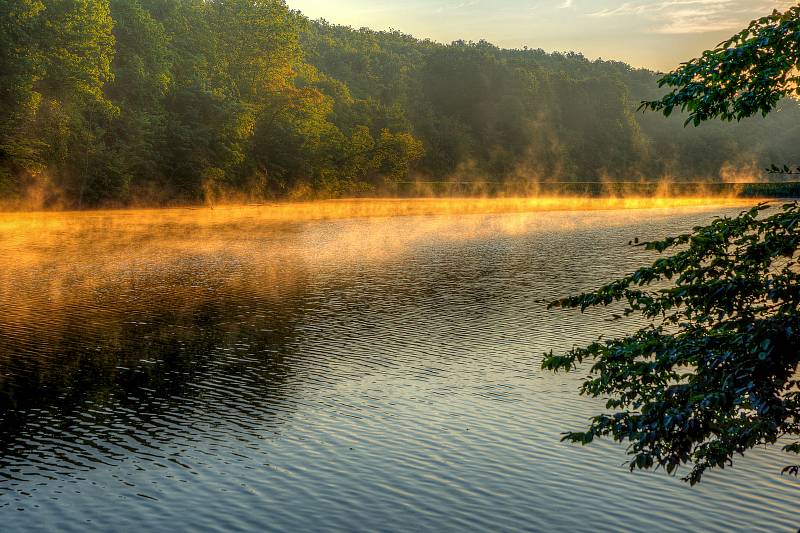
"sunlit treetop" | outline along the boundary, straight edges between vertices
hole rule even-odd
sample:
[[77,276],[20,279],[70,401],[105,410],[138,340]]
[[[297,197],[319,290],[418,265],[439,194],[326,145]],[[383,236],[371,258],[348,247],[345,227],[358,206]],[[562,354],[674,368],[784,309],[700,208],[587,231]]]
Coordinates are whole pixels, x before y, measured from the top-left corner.
[[800,60],[800,4],[783,12],[775,11],[770,15],[755,20],[747,27],[714,49],[704,52],[702,56],[685,63],[681,67],[665,76],[659,81],[659,85],[676,88],[659,100],[642,103],[641,109],[660,111],[669,116],[676,108],[689,114],[685,124],[697,124],[715,117],[728,121],[744,119],[758,113],[765,115],[775,107],[783,96],[800,95],[800,72],[798,68]]

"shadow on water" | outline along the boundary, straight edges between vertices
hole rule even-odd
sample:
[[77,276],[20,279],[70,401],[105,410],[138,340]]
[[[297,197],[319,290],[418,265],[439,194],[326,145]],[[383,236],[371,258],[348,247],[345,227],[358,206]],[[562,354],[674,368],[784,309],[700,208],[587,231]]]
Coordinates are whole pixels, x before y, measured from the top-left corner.
[[[292,305],[294,294],[271,298],[239,287],[243,292],[233,293],[196,286],[188,291],[160,282],[160,290],[128,288],[137,294],[107,293],[91,302],[69,302],[67,309],[51,308],[45,300],[39,303],[42,321],[0,330],[0,451],[0,474],[10,482],[0,486],[2,492],[38,476],[48,478],[125,459],[129,453],[144,458],[160,457],[159,449],[175,436],[209,431],[223,419],[229,431],[259,434],[278,431],[281,417],[292,408],[285,400],[294,385],[291,363],[297,307]],[[179,461],[178,452],[164,458]],[[21,464],[34,465],[22,473]],[[274,416],[278,405],[282,416]]]

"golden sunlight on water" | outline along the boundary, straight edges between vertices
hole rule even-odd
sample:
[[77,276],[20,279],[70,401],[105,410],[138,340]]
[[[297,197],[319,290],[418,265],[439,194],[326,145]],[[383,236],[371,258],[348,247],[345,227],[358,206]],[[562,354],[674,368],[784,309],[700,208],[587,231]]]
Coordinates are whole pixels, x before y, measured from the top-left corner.
[[[285,221],[312,220],[361,217],[377,217],[406,215],[493,214],[538,211],[635,209],[697,207],[728,205],[751,205],[758,200],[715,196],[657,197],[635,196],[607,198],[556,196],[537,196],[533,197],[494,198],[425,198],[405,199],[371,198],[300,202],[286,202],[252,205],[224,205],[214,207],[126,210],[82,211],[73,213],[68,216],[85,217],[112,214],[120,215],[122,222],[127,222],[131,216],[139,221],[157,217],[160,221],[173,220],[191,220],[210,223],[231,222],[239,219]],[[52,213],[0,213],[0,229],[12,229],[14,223],[30,223],[53,217]]]
[[[527,198],[476,198],[364,199],[217,207],[63,212],[0,212],[0,236],[7,245],[20,245],[20,253],[3,259],[14,264],[31,260],[25,255],[42,248],[48,238],[58,239],[63,231],[75,232],[83,228],[102,228],[97,245],[102,246],[103,234],[111,238],[112,232],[119,231],[131,238],[143,234],[149,241],[156,237],[170,237],[171,241],[162,245],[200,250],[212,244],[206,238],[212,237],[212,241],[224,240],[225,232],[247,231],[249,227],[266,223],[297,223],[316,220],[405,216],[519,214],[520,218],[505,219],[502,228],[483,228],[505,232],[512,231],[516,221],[527,222],[538,213],[554,211],[570,211],[714,208],[722,206],[749,206],[757,201],[732,198],[708,197],[677,197],[577,198],[555,196]],[[35,240],[35,247],[22,250],[21,244]],[[119,245],[120,235],[114,235],[114,240],[105,244]],[[470,230],[463,228],[458,232],[467,236]],[[99,235],[92,233],[93,242]]]
[[[224,252],[228,256],[263,256],[263,250],[254,251],[250,236],[269,227],[281,228],[320,220],[366,218],[359,226],[337,226],[317,242],[298,245],[296,241],[273,242],[269,251],[271,258],[297,259],[317,263],[338,262],[353,256],[375,260],[395,256],[413,243],[432,238],[459,240],[525,233],[537,228],[552,228],[554,219],[563,230],[574,226],[578,217],[564,216],[553,218],[547,213],[558,211],[590,212],[615,210],[617,214],[604,220],[604,224],[623,224],[658,213],[713,210],[723,207],[750,206],[755,201],[716,197],[610,198],[536,197],[532,198],[462,199],[366,199],[219,207],[65,212],[22,212],[0,213],[0,243],[5,251],[0,258],[0,295],[9,296],[9,291],[16,291],[22,279],[46,265],[49,273],[47,278],[55,295],[65,280],[70,280],[74,291],[78,280],[88,286],[95,279],[111,279],[113,273],[129,268],[133,259],[155,258],[162,262],[189,254],[208,255]],[[389,234],[381,218],[398,216],[417,217],[402,235]],[[455,225],[448,215],[510,215],[509,217],[465,216]]]
[[776,453],[756,453],[692,491],[672,477],[626,472],[623,449],[604,441],[583,450],[559,442],[560,432],[581,427],[602,406],[577,394],[580,373],[552,375],[539,370],[540,353],[626,331],[631,324],[608,320],[604,314],[547,311],[546,301],[595,286],[652,259],[652,255],[626,244],[631,238],[659,238],[737,212],[754,203],[711,198],[640,200],[488,199],[484,200],[364,200],[186,209],[1,214],[0,219],[0,511],[10,531],[57,524],[78,532],[89,519],[98,529],[199,530],[224,520],[225,530],[246,530],[269,524],[280,530],[428,529],[576,531],[591,525],[596,529],[729,531],[735,525],[766,532],[792,523],[797,484],[777,474],[785,459]]
[[[487,199],[367,199],[220,207],[64,212],[0,213],[0,309],[9,319],[26,320],[43,305],[55,308],[79,303],[99,288],[127,282],[132,272],[184,269],[190,269],[191,259],[213,264],[244,263],[255,266],[265,279],[280,280],[285,287],[293,284],[291,270],[299,265],[312,269],[353,260],[386,261],[407,251],[411,246],[433,240],[458,241],[520,235],[534,231],[569,230],[586,223],[586,212],[614,212],[603,220],[604,225],[626,225],[643,218],[751,205],[753,201],[714,197],[650,198],[593,198],[539,197]],[[326,232],[302,232],[302,227],[315,221],[359,219],[359,224],[328,225]],[[383,222],[389,217],[413,218],[398,235],[395,225]],[[270,235],[266,250],[261,240]],[[565,215],[553,217],[554,211],[564,211]],[[305,236],[300,240],[294,237],[299,231]]]

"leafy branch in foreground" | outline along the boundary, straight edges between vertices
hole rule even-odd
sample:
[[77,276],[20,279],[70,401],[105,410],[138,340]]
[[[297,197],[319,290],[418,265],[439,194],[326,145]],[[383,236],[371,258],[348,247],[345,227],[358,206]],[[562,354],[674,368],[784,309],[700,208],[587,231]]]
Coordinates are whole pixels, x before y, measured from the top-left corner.
[[659,85],[676,88],[658,101],[642,103],[640,109],[660,111],[669,116],[675,108],[688,112],[687,124],[698,125],[702,122],[717,117],[727,121],[744,119],[757,113],[768,114],[784,96],[800,94],[800,4],[783,12],[775,11],[770,15],[752,21],[750,25],[714,49],[704,52],[701,57],[682,64],[680,68],[659,80]]
[[[618,441],[629,441],[630,469],[663,468],[671,474],[681,465],[692,463],[692,471],[683,479],[696,484],[708,468],[731,465],[733,457],[759,445],[773,444],[784,437],[800,435],[800,310],[800,270],[797,259],[800,242],[800,205],[791,202],[769,216],[760,216],[769,206],[762,204],[733,218],[719,218],[709,225],[695,228],[692,233],[643,245],[649,250],[672,254],[598,290],[552,303],[550,307],[587,308],[621,302],[626,305],[625,315],[639,314],[652,324],[624,338],[596,342],[563,355],[545,354],[543,369],[569,371],[585,361],[592,361],[591,374],[582,387],[583,395],[608,398],[606,408],[617,412],[594,417],[588,431],[567,433],[563,439],[587,445],[596,437],[612,437]],[[800,452],[800,442],[785,446],[787,451]],[[787,467],[785,471],[797,473],[800,467]]]

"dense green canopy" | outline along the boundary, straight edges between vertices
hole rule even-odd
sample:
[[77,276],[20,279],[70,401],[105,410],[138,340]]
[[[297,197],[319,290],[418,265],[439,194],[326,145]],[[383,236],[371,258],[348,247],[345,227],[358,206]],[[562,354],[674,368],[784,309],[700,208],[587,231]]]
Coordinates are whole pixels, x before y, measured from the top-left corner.
[[396,181],[464,179],[525,183],[538,180],[588,181],[657,179],[696,180],[729,177],[733,169],[758,169],[773,161],[781,164],[799,162],[800,112],[794,102],[783,102],[783,113],[737,125],[719,125],[699,131],[683,131],[681,117],[666,123],[635,112],[639,101],[657,97],[657,74],[616,62],[588,60],[577,54],[549,54],[539,50],[502,50],[486,42],[443,45],[393,32],[358,30],[307,20],[278,0],[6,0],[0,3],[0,200],[37,196],[46,205],[80,206],[172,201],[195,202],[218,197],[335,196],[391,192]]

